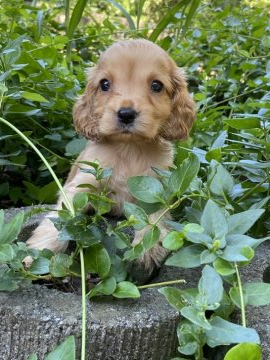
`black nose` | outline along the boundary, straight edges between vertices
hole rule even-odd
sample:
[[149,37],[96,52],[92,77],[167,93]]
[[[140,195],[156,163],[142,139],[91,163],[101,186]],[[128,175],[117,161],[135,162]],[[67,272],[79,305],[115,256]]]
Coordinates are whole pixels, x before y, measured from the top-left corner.
[[133,123],[135,119],[137,114],[135,110],[131,108],[127,107],[122,107],[124,108],[120,108],[117,114],[120,122],[124,124],[129,124]]

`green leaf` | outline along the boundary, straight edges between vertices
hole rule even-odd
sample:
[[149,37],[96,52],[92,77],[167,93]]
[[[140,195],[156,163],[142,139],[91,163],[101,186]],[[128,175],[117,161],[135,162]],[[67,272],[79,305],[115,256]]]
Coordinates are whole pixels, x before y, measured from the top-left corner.
[[260,346],[256,344],[252,343],[239,343],[241,344],[236,345],[227,352],[224,358],[224,360],[238,360],[242,359],[247,360],[262,360],[262,351]]
[[261,216],[264,212],[264,209],[257,209],[253,210],[248,210],[237,214],[231,215],[228,219],[229,230],[228,233],[231,234],[245,234]]
[[205,248],[204,247],[200,245],[195,244],[193,245],[187,246],[181,249],[176,253],[172,256],[167,259],[165,263],[166,265],[170,266],[174,266],[186,268],[191,268],[196,267],[201,265],[200,257],[202,252]]
[[22,97],[28,100],[40,102],[44,102],[48,103],[49,102],[46,98],[41,95],[37,93],[27,92],[29,91],[23,91],[22,93]]
[[39,10],[37,13],[36,26],[36,36],[37,40],[39,40],[42,33],[44,22],[44,12],[43,10]]
[[73,10],[69,23],[67,31],[67,35],[69,39],[73,39],[72,38],[77,27],[82,17],[84,9],[87,3],[87,0],[77,0],[77,2]]
[[243,289],[247,298],[246,299],[246,303],[247,305],[258,306],[269,305],[270,303],[270,284],[261,282],[255,283],[246,283],[243,285]]
[[111,265],[111,263],[109,255],[106,249],[100,244],[96,244],[94,245],[89,247],[86,252],[84,257],[85,257],[85,270],[91,273],[97,273],[101,278],[105,278],[109,273]]
[[144,250],[148,250],[152,248],[158,241],[160,236],[160,231],[159,227],[155,226],[153,226],[144,234],[142,242],[144,249]]
[[209,250],[205,250],[201,253],[200,262],[201,260],[201,264],[206,264],[211,263],[216,260],[217,256],[216,253]]
[[[241,308],[241,304],[240,291],[238,286],[233,286],[235,287],[231,287],[229,291],[229,295],[234,304],[240,308]],[[246,302],[247,298],[244,289],[243,292],[243,296],[244,304],[246,304]]]
[[191,355],[195,354],[198,349],[198,332],[201,332],[201,328],[199,328],[199,326],[192,323],[190,322],[184,321],[180,323],[179,324],[177,328],[177,336],[179,341],[179,345],[178,350],[181,354],[190,355]]
[[208,320],[206,319],[205,314],[205,313],[194,308],[190,306],[189,306],[181,309],[181,315],[193,323],[197,325],[206,330],[212,329],[211,328],[211,326]]
[[236,270],[235,269],[231,263],[227,261],[220,258],[217,258],[213,263],[213,265],[215,269],[219,274],[223,276],[227,276],[235,273]]
[[75,357],[75,340],[74,336],[69,336],[63,343],[56,347],[56,349],[51,352],[46,356],[44,360],[76,360]]
[[204,232],[204,228],[198,224],[194,223],[189,223],[184,226],[183,231],[185,233],[202,233]]
[[13,259],[14,255],[14,251],[11,245],[7,244],[1,244],[0,247],[0,264],[4,264],[8,263]]
[[236,118],[232,119],[224,120],[224,123],[228,125],[233,128],[241,130],[244,129],[248,129],[259,128],[261,127],[260,123],[260,119],[256,118]]
[[260,343],[259,337],[257,333],[254,329],[248,328],[243,327],[239,325],[231,323],[217,316],[210,320],[211,328],[212,329],[206,330],[206,343],[211,347],[215,347],[221,345],[229,345],[231,344],[245,342]]
[[129,219],[131,215],[132,216],[133,216],[136,222],[133,226],[135,230],[140,230],[144,228],[148,223],[148,217],[144,210],[138,206],[132,203],[124,202],[124,213],[127,219]]
[[179,289],[171,287],[165,287],[158,289],[158,293],[159,292],[165,296],[170,305],[176,309],[178,311],[180,311],[185,305],[186,307],[186,302],[183,296],[183,291]]
[[228,171],[220,164],[213,160],[212,159],[210,166],[210,171],[208,176],[208,180],[210,191],[214,194],[221,196],[223,196],[223,194],[229,194],[232,189],[234,185],[234,181],[232,177]]
[[50,260],[46,258],[42,257],[38,257],[37,259],[34,259],[29,269],[30,274],[41,275],[49,273],[50,269],[49,271]]
[[267,239],[255,239],[251,237],[245,235],[239,234],[233,234],[231,235],[227,235],[226,238],[226,242],[228,246],[233,246],[242,247],[247,246],[253,248],[257,247],[259,245],[264,241]]
[[76,211],[80,211],[85,208],[88,203],[88,197],[87,193],[83,192],[79,192],[75,194],[73,198],[73,204],[74,208]]
[[162,242],[163,247],[170,250],[174,251],[180,249],[183,245],[184,243],[183,238],[183,234],[176,231],[172,231],[166,235]]
[[95,244],[100,242],[102,239],[102,233],[100,229],[95,225],[90,225],[86,227],[84,222],[76,224],[76,217],[71,220],[71,223],[69,223],[63,227],[60,233],[59,232],[58,240],[63,241],[70,241],[70,240],[78,242],[80,245],[85,246],[91,246]]
[[116,289],[116,281],[114,277],[111,277],[104,279],[95,286],[89,293],[89,298],[91,298],[95,296],[104,295],[111,295]]
[[127,183],[130,193],[137,199],[147,203],[155,203],[160,202],[163,191],[164,191],[163,186],[160,181],[155,178],[148,176],[137,176],[135,177],[130,177],[127,181]]
[[122,12],[126,19],[129,25],[130,30],[135,30],[136,28],[136,27],[129,13],[117,2],[113,0],[105,0],[108,2],[112,4]]
[[206,246],[213,243],[213,239],[208,235],[206,233],[192,232],[186,232],[185,235],[186,239],[190,241],[191,242],[205,245]]
[[111,208],[111,206],[114,202],[110,199],[105,196],[97,194],[90,193],[89,192],[88,197],[90,203],[96,211],[98,215],[102,215],[107,213],[110,212]]
[[80,154],[84,149],[86,146],[87,140],[83,138],[78,138],[80,139],[72,139],[65,147],[66,154],[64,155],[72,156]]
[[13,291],[17,289],[21,286],[27,287],[26,286],[31,286],[31,280],[30,278],[26,278],[24,274],[17,272],[16,270],[8,269],[5,267],[4,269],[0,269],[0,291]]
[[220,240],[226,235],[228,231],[228,227],[227,220],[224,214],[217,204],[213,201],[212,200],[208,200],[204,209],[203,212],[201,219],[201,224],[203,228],[204,228],[208,235],[215,239]]
[[141,242],[137,244],[129,250],[127,250],[124,254],[124,260],[129,260],[131,261],[136,259],[143,255],[145,251],[144,247],[142,243],[143,242]]
[[209,150],[205,156],[205,159],[209,162],[211,162],[211,160],[216,160],[214,161],[221,162],[222,160],[222,152],[221,148],[217,148]]
[[178,196],[180,196],[189,188],[190,184],[194,179],[196,176],[198,172],[200,167],[200,163],[198,158],[195,154],[191,153],[188,158],[184,160],[182,164],[177,169],[173,171],[169,179],[169,181],[168,185],[171,191]]
[[151,34],[149,38],[150,41],[155,42],[160,34],[161,34],[163,30],[167,27],[169,23],[173,21],[176,13],[181,7],[185,7],[189,2],[191,0],[183,0],[179,2],[178,2],[173,6],[171,7],[169,11],[167,11],[165,15],[160,19],[156,27]]
[[234,305],[230,298],[224,290],[222,300],[219,307],[218,308],[214,310],[216,316],[219,316],[224,319],[229,320],[229,316],[232,314],[235,309]]
[[68,275],[69,273],[69,269],[73,262],[73,261],[70,255],[64,254],[59,253],[52,257],[50,262],[49,269],[50,273],[55,277],[63,277]]
[[21,229],[24,219],[24,212],[20,212],[15,215],[8,223],[4,223],[4,211],[0,209],[0,230],[1,228],[0,235],[0,244],[8,244],[13,242],[13,241],[17,239],[18,234],[20,233]]
[[200,4],[201,0],[192,0],[191,3],[189,11],[186,17],[183,29],[183,34],[185,34],[188,29],[189,26],[195,14],[197,9]]
[[231,246],[226,246],[225,250],[223,252],[220,256],[221,258],[230,262],[240,262],[245,261],[243,262],[249,261],[253,258],[254,254],[254,250],[247,246],[243,247]]
[[201,278],[198,286],[200,294],[204,295],[206,297],[207,301],[207,306],[208,304],[212,305],[216,304],[220,302],[223,296],[223,283],[221,278],[218,274],[211,266],[207,265],[203,268],[203,269]]
[[118,283],[115,291],[113,294],[114,297],[121,298],[138,298],[140,297],[140,293],[137,287],[137,286],[132,283],[127,281],[123,281],[123,282]]
[[121,282],[125,280],[127,277],[127,271],[125,262],[118,256],[114,254],[112,254],[110,255],[111,261],[111,267],[109,275],[115,278],[117,282]]

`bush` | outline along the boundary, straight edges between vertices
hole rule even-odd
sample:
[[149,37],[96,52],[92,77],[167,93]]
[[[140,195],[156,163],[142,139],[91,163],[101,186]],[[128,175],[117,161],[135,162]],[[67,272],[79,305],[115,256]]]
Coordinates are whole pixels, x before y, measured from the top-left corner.
[[[170,53],[179,66],[186,67],[191,91],[197,104],[198,116],[189,141],[176,143],[175,169],[171,171],[157,171],[160,178],[154,180],[148,177],[132,178],[128,181],[129,191],[140,201],[139,205],[125,204],[125,211],[128,221],[118,224],[114,229],[109,226],[106,231],[124,253],[124,261],[132,261],[154,246],[159,237],[158,222],[152,224],[141,244],[131,246],[120,230],[128,225],[138,228],[148,224],[149,198],[154,195],[159,207],[164,207],[164,213],[173,209],[175,220],[168,223],[172,231],[163,239],[163,246],[175,253],[166,261],[168,265],[184,267],[204,266],[198,288],[187,293],[166,288],[160,290],[168,300],[187,319],[178,329],[181,353],[201,359],[203,344],[216,346],[214,330],[222,328],[234,334],[236,343],[250,339],[256,344],[259,340],[257,332],[245,328],[244,304],[261,305],[269,302],[269,284],[241,284],[239,268],[252,260],[256,246],[269,238],[265,235],[270,228],[269,213],[270,190],[269,185],[269,114],[270,43],[269,12],[263,10],[264,2],[254,9],[244,1],[217,4],[207,1],[167,1],[159,8],[144,1],[136,2],[136,8],[131,2],[123,1],[123,6],[110,0],[102,2],[77,1],[71,16],[62,5],[54,2],[54,8],[41,1],[39,7],[27,5],[24,1],[12,1],[8,4],[0,4],[0,13],[4,20],[0,25],[0,64],[1,70],[0,83],[2,117],[14,124],[28,137],[41,148],[42,153],[60,177],[64,179],[72,161],[84,146],[85,140],[76,135],[71,124],[72,105],[85,86],[84,69],[95,62],[100,51],[117,38],[130,37],[145,37],[155,41]],[[81,194],[73,200],[77,219],[64,210],[60,214],[61,221],[57,225],[64,235],[77,240],[76,255],[85,246],[83,234],[77,225],[95,227],[92,240],[86,253],[86,269],[99,275],[101,282],[88,293],[90,297],[105,294],[139,297],[138,288],[124,280],[126,273],[120,258],[116,258],[106,250],[96,225],[97,219],[107,221],[101,216],[110,206],[109,201],[103,197]],[[1,142],[0,164],[2,168],[0,190],[2,207],[55,201],[56,185],[51,180],[49,172],[36,155],[23,141],[1,122],[0,136]],[[54,277],[59,275],[58,269],[65,269],[64,276],[70,273],[74,256],[30,251],[21,243],[13,244],[24,216],[19,214],[15,221],[17,230],[8,236],[2,235],[2,263],[9,263],[8,274],[2,273],[2,288],[11,290],[29,282],[25,275],[17,276],[21,269],[18,263],[27,253],[36,258],[29,275],[36,277],[36,267],[44,276],[49,270]],[[227,321],[233,303],[242,309],[243,328]],[[98,203],[97,214],[92,218],[81,217],[79,210],[87,201]],[[257,345],[249,344],[233,348],[230,354],[238,354],[247,346],[246,354],[255,351],[260,356]],[[229,280],[232,286],[228,296],[224,292],[221,279]],[[219,305],[229,304],[225,319],[220,318]],[[100,256],[97,268],[92,266],[91,253]],[[140,190],[141,181],[149,185],[150,194]],[[2,225],[8,234],[14,223],[3,225],[3,213],[1,212]],[[121,268],[120,279],[114,277],[117,265]],[[268,296],[254,299],[254,291]],[[205,310],[214,312],[211,319],[206,318]],[[97,163],[93,164],[94,170],[103,174]],[[65,11],[68,21],[62,21]],[[75,239],[77,233],[82,235],[80,239]],[[82,22],[76,27],[83,13]]]

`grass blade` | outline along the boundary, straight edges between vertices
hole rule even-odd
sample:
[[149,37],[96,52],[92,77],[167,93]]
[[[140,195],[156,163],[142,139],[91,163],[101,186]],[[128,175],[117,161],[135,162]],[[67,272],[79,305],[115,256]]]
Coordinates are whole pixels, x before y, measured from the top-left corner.
[[135,24],[130,15],[120,4],[113,0],[106,0],[107,2],[112,4],[122,12],[126,19],[128,23],[131,30],[136,30],[136,28]]
[[87,0],[78,0],[73,10],[69,23],[67,31],[67,35],[69,39],[71,39],[80,21],[85,7],[87,3]]
[[141,19],[142,11],[143,7],[146,1],[147,0],[140,0],[136,1],[136,7],[137,23],[137,30],[139,29],[140,17]]
[[193,18],[195,13],[198,8],[200,4],[201,0],[193,0],[190,6],[190,8],[186,18],[185,21],[183,28],[183,34],[185,34],[188,29],[189,25]]
[[154,42],[156,41],[158,37],[161,33],[174,18],[176,12],[182,7],[186,6],[189,2],[189,0],[182,0],[176,4],[167,12],[165,16],[164,15],[158,23],[157,26],[153,31],[148,39]]

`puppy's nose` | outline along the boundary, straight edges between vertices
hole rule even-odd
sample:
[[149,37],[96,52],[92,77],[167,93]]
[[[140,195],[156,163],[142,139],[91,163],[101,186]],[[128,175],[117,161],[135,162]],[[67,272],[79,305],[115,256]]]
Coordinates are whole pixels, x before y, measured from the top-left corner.
[[137,114],[135,110],[129,107],[124,107],[120,108],[117,114],[120,122],[127,125],[133,123],[135,119]]

